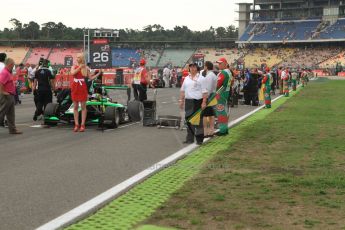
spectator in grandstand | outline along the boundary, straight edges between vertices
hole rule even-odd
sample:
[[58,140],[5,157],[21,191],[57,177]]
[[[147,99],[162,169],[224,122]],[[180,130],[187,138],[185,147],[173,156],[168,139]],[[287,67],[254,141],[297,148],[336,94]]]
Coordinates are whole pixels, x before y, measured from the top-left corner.
[[[213,70],[213,66],[212,62],[208,61],[206,61],[204,65],[204,69],[203,76],[205,77],[204,81],[208,94],[208,102],[209,104],[214,97],[216,92],[217,84],[217,79],[218,81],[217,75],[214,74]],[[212,137],[214,134],[215,114],[215,112],[213,106],[207,106],[203,111],[202,115],[203,119],[204,133],[205,137]]]
[[43,115],[43,112],[48,103],[52,103],[52,90],[54,90],[54,87],[53,76],[51,72],[48,68],[48,60],[45,60],[42,66],[35,74],[33,86],[33,94],[35,95],[36,99],[36,110],[34,114],[33,119],[35,121],[37,121],[38,116]]
[[223,57],[224,58],[221,58],[217,61],[220,72],[218,73],[217,80],[217,100],[218,100],[216,108],[216,112],[218,120],[219,127],[219,131],[216,135],[227,135],[228,133],[228,101],[231,87],[232,75],[229,69],[227,68],[228,64],[227,60]]
[[141,59],[138,67],[135,69],[134,74],[132,85],[135,100],[137,100],[142,101],[147,100],[147,85],[149,81],[146,66],[145,68],[146,63],[145,59]]
[[[87,86],[85,82],[85,78],[94,79],[98,76],[96,75],[91,76],[90,70],[86,65],[84,55],[82,54],[78,54],[77,57],[77,65],[72,66],[71,71],[72,76],[73,74],[74,80],[71,86],[71,95],[74,107],[74,121],[75,123],[74,132],[79,132],[77,131],[84,132],[85,130],[85,124],[87,113],[86,107],[86,103],[88,96]],[[79,103],[80,103],[82,114],[81,126],[79,128]]]
[[5,116],[6,116],[10,135],[11,134],[22,134],[22,132],[18,131],[15,125],[15,97],[14,99],[16,92],[15,85],[13,79],[12,72],[14,65],[14,60],[10,58],[8,58],[5,62],[5,68],[1,71],[0,76],[0,120],[3,121]]
[[195,63],[191,63],[189,66],[189,70],[190,74],[186,77],[181,87],[180,92],[180,98],[179,103],[181,111],[184,107],[185,113],[185,118],[187,126],[187,134],[186,139],[183,143],[187,144],[188,143],[194,143],[194,139],[196,139],[197,144],[200,145],[203,143],[204,136],[203,125],[201,121],[191,123],[189,119],[193,117],[198,110],[206,108],[208,95],[207,90],[204,79],[199,73],[198,65]]

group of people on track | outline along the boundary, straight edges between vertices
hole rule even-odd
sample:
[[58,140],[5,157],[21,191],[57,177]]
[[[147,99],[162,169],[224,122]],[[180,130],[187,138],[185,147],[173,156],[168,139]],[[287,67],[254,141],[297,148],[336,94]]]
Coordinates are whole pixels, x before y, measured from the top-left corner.
[[[310,71],[304,70],[298,73],[287,68],[281,68],[272,72],[268,67],[243,71],[242,74],[231,69],[225,58],[220,58],[215,66],[209,61],[205,61],[202,71],[196,63],[191,63],[184,68],[179,103],[180,109],[184,110],[187,129],[187,135],[185,143],[193,143],[195,138],[197,144],[202,144],[205,137],[211,137],[215,135],[228,135],[229,105],[236,101],[237,91],[243,82],[241,90],[244,95],[244,104],[259,105],[258,101],[263,101],[267,109],[271,107],[271,94],[275,94],[275,89],[280,88],[280,94],[289,95],[290,85],[295,90],[298,83],[307,84]],[[85,62],[84,54],[78,54],[77,59],[77,64],[71,67],[70,72],[74,79],[71,85],[71,96],[74,107],[74,132],[84,132],[87,113],[86,104],[88,97],[88,89],[87,82],[101,76],[101,71],[92,71]],[[0,53],[0,125],[4,126],[4,118],[7,117],[9,132],[15,134],[20,134],[14,123],[15,119],[14,108],[18,95],[12,73],[14,65],[13,59],[7,57],[5,53]],[[36,121],[42,115],[47,104],[52,102],[52,93],[54,89],[54,75],[49,64],[49,60],[41,59],[33,74],[29,70],[31,78],[30,88],[34,96],[36,110],[32,120]],[[141,59],[138,66],[134,71],[134,76],[132,80],[132,88],[135,100],[143,101],[147,99],[147,87],[150,81],[145,59]],[[219,131],[215,134],[215,124],[217,124]],[[79,119],[79,108],[81,112],[81,119]]]

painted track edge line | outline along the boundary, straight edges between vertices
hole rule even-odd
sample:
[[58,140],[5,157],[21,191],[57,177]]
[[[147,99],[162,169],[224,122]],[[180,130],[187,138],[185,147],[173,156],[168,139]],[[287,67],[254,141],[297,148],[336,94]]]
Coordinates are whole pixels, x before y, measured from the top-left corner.
[[[124,181],[103,193],[97,196],[62,215],[39,227],[35,230],[52,230],[61,229],[70,225],[90,215],[90,213],[97,211],[110,201],[114,199],[127,191],[132,188],[137,184],[145,180],[150,176],[160,171],[166,167],[166,166],[175,162],[194,150],[199,146],[195,144],[191,144],[173,154],[159,162],[154,164],[150,167],[144,170],[130,178]],[[228,127],[230,128],[238,124],[250,116],[259,111],[266,106],[262,105],[254,110],[240,117],[233,121],[229,122]],[[273,102],[283,97],[283,95],[281,95],[271,101]],[[210,139],[206,139],[206,143],[207,141]]]

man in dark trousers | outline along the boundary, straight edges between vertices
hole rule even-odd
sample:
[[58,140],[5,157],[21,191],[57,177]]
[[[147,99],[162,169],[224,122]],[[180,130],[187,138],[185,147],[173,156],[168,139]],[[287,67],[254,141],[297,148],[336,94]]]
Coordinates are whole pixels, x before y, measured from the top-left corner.
[[35,96],[37,101],[35,115],[34,113],[33,120],[36,121],[38,117],[38,116],[43,115],[44,110],[46,106],[48,103],[52,103],[52,90],[54,90],[53,77],[52,73],[51,72],[48,68],[48,59],[43,62],[42,68],[36,71],[34,79],[33,88],[33,93]]
[[182,143],[189,144],[194,143],[194,139],[196,139],[197,144],[200,145],[203,143],[204,136],[203,123],[199,121],[199,124],[193,124],[188,120],[200,109],[205,109],[207,104],[208,94],[207,87],[205,83],[204,77],[200,75],[197,63],[191,63],[189,66],[190,73],[185,79],[181,87],[180,92],[180,101],[179,99],[180,109],[185,109],[185,119],[187,122],[187,133],[186,140]]
[[[6,59],[7,56],[6,53],[0,53],[0,74],[1,72],[5,67],[5,64],[4,63]],[[3,117],[1,117],[0,120],[0,126],[6,127],[5,126],[5,122]]]
[[142,101],[147,100],[147,85],[149,81],[147,71],[145,65],[146,65],[146,61],[143,59],[140,60],[140,66],[134,70],[134,76],[132,84],[133,91],[135,100],[138,100],[142,102]]
[[15,125],[15,97],[14,99],[16,92],[15,85],[13,79],[12,71],[14,66],[14,60],[10,58],[8,58],[5,62],[5,68],[1,71],[0,76],[0,118],[3,120],[6,115],[10,135],[11,134],[22,134],[22,132],[18,131]]

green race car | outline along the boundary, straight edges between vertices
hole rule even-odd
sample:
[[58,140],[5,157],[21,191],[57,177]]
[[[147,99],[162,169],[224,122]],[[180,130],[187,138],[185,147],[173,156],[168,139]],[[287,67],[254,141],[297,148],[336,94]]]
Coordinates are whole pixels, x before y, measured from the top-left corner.
[[[87,125],[96,124],[100,127],[113,128],[117,128],[121,123],[142,121],[144,109],[143,104],[139,101],[130,101],[131,89],[126,86],[99,86],[95,94],[90,95],[89,99],[86,103],[87,111],[87,118],[86,123]],[[74,122],[73,108],[74,106],[71,98],[69,89],[64,89],[57,96],[57,103],[49,103],[46,107],[44,113],[44,125],[54,126],[60,123],[70,123]],[[116,95],[121,99],[123,99],[124,103],[119,103],[110,96],[111,92],[120,92],[119,91],[126,92],[127,96]],[[79,106],[79,114],[81,110]],[[79,117],[81,119],[81,113]]]

